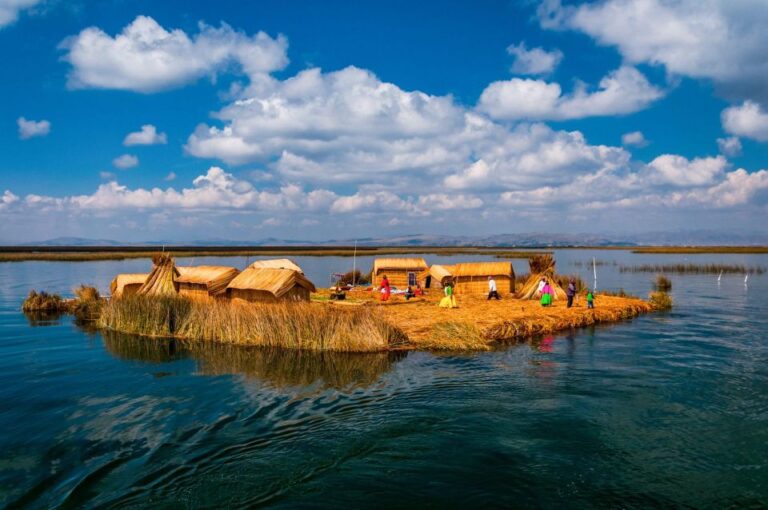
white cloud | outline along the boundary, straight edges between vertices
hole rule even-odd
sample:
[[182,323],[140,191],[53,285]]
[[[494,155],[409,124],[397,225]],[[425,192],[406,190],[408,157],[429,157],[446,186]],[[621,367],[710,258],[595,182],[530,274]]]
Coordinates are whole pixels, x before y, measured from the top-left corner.
[[23,10],[34,6],[42,0],[0,0],[0,28],[12,24],[18,19],[19,13]]
[[124,146],[144,145],[167,144],[167,137],[166,133],[159,133],[154,125],[147,124],[142,126],[140,131],[128,133],[123,142]]
[[507,48],[507,52],[514,57],[514,62],[511,68],[512,72],[517,74],[536,75],[545,75],[551,73],[559,64],[563,57],[561,50],[547,51],[539,47],[528,50],[522,41],[519,45],[511,45]]
[[725,138],[718,138],[717,142],[719,150],[723,155],[731,157],[735,157],[740,155],[742,151],[742,145],[740,139],[737,137],[729,137]]
[[135,167],[139,164],[139,160],[137,156],[129,154],[124,154],[112,160],[113,165],[117,168],[122,169],[127,169]]
[[616,47],[626,62],[633,64],[643,63],[663,65],[672,74],[713,80],[730,96],[768,99],[768,53],[764,51],[768,44],[768,11],[764,0],[606,0],[578,5],[563,6],[559,0],[545,0],[539,10],[542,25],[546,28],[577,30],[592,36],[599,44]]
[[730,134],[752,139],[763,142],[768,141],[768,113],[764,112],[759,104],[752,101],[746,101],[740,106],[733,106],[725,109],[721,114],[721,120],[724,130]]
[[5,190],[2,196],[0,196],[0,210],[5,209],[18,202],[19,202],[20,198],[9,190]]
[[106,180],[111,181],[116,179],[117,177],[115,173],[106,171],[100,171],[99,176],[102,180]]
[[34,137],[44,137],[50,133],[51,125],[48,120],[35,121],[27,119],[23,117],[19,117],[17,121],[19,137],[24,140]]
[[497,119],[512,120],[526,119],[549,120],[560,120],[575,119],[596,116],[608,116],[629,114],[643,109],[664,95],[663,91],[651,84],[642,73],[632,67],[623,66],[604,77],[600,82],[597,91],[588,91],[584,84],[579,84],[571,94],[563,94],[559,84],[538,80],[514,78],[510,80],[493,82],[482,92],[477,109]]
[[698,186],[712,184],[724,171],[728,163],[723,156],[689,159],[678,155],[665,154],[657,157],[648,165],[651,179],[654,183],[670,184],[676,186]]
[[629,132],[622,135],[622,145],[626,146],[643,147],[647,146],[649,143],[645,138],[644,134],[640,131],[632,131],[634,132]]
[[68,75],[68,87],[73,88],[98,88],[128,90],[147,93],[178,87],[207,75],[212,75],[233,64],[238,64],[244,73],[255,81],[261,75],[281,69],[287,65],[287,41],[281,36],[275,39],[262,32],[252,36],[234,30],[224,23],[219,29],[200,23],[199,32],[191,37],[179,29],[166,30],[151,17],[139,16],[118,35],[113,37],[96,27],[89,27],[62,42],[61,46],[66,52],[62,59],[73,66]]
[[176,179],[177,177],[176,173],[172,171],[167,174],[167,176],[163,179],[166,181],[172,181]]

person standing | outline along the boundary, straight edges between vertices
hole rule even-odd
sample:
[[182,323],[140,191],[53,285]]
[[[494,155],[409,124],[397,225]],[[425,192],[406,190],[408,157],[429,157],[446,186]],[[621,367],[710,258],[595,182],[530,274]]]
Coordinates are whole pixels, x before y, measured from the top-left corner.
[[457,307],[456,301],[453,292],[453,283],[449,280],[444,287],[444,292],[445,296],[439,304],[440,307],[449,308],[453,308]]
[[497,300],[501,299],[500,298],[500,297],[497,290],[497,286],[495,280],[492,276],[488,276],[488,281],[489,291],[487,299],[488,300],[492,299],[490,298],[494,298]]
[[546,283],[546,280],[543,276],[540,280],[540,281],[537,288],[537,293],[539,297],[542,297],[544,287]]
[[576,294],[576,288],[575,279],[571,278],[568,285],[566,294],[567,296],[567,308],[572,308],[574,298]]
[[588,289],[587,292],[586,296],[588,309],[593,309],[594,307],[594,295],[592,291]]
[[391,289],[390,284],[386,275],[384,275],[380,283],[382,294],[381,301],[388,301],[390,297],[391,293]]
[[542,281],[544,281],[544,285],[541,291],[541,306],[549,306],[552,304],[553,296],[554,292],[551,286],[546,279]]

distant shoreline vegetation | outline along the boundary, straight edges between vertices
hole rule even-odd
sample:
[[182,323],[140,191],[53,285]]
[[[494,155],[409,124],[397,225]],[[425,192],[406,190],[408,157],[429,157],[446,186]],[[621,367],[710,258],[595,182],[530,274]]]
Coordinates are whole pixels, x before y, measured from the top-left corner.
[[[356,248],[352,246],[259,246],[255,247],[239,246],[168,246],[163,249],[177,257],[197,257],[214,256],[221,257],[286,255],[351,257],[355,254],[363,256],[422,254],[445,255],[482,255],[512,259],[526,259],[535,254],[551,254],[553,250],[616,250],[644,254],[768,254],[768,246],[594,246],[520,247],[442,246],[382,246],[378,247],[364,246]],[[151,258],[158,250],[156,246],[131,246],[125,247],[103,246],[0,246],[0,262],[47,261],[89,261]]]
[[628,266],[624,265],[619,266],[619,271],[623,273],[630,272],[630,273],[645,272],[662,273],[695,274],[762,274],[766,271],[766,267],[756,266],[713,264],[690,264],[648,264]]

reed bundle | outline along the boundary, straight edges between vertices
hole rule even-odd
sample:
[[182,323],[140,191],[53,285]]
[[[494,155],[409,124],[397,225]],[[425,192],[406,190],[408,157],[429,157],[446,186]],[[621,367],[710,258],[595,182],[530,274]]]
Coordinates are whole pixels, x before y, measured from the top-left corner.
[[405,335],[382,319],[377,310],[371,307],[338,307],[307,303],[273,303],[238,305],[225,302],[201,303],[178,297],[155,297],[129,296],[119,300],[114,300],[104,307],[98,323],[102,328],[148,336],[159,336],[247,345],[312,350],[359,352],[381,351],[406,341]]

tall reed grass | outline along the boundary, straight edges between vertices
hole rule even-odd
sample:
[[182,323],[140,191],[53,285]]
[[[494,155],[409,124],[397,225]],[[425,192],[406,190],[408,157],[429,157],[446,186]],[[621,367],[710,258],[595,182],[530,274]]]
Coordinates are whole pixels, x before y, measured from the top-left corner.
[[269,347],[350,352],[367,352],[382,351],[407,341],[402,331],[389,325],[373,307],[339,307],[308,303],[291,303],[239,305],[226,302],[200,303],[179,297],[157,297],[129,296],[118,300],[111,300],[102,310],[98,323],[100,327],[123,332],[148,336],[167,337]]
[[667,273],[690,274],[720,274],[721,272],[725,274],[761,274],[765,272],[767,268],[760,266],[749,266],[733,264],[690,264],[648,264],[628,266],[624,265],[619,266],[620,272],[644,272]]
[[654,283],[654,287],[657,291],[664,292],[669,292],[672,288],[672,282],[669,278],[664,275],[659,274],[656,278]]

